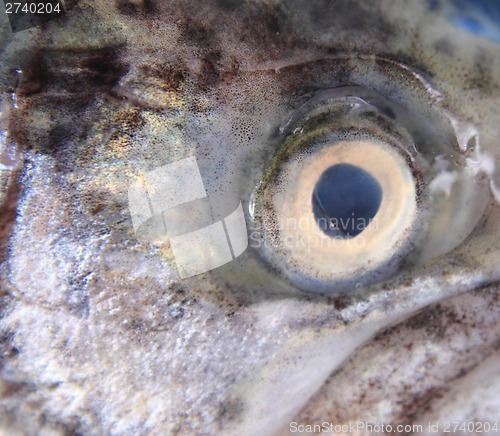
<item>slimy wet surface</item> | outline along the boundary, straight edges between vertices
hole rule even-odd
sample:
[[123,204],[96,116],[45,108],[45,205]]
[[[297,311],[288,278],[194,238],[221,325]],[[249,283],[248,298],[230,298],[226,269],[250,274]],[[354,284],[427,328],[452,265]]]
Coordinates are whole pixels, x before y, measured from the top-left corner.
[[[363,423],[412,426],[400,433],[432,433],[427,423],[481,423],[493,435],[498,416],[498,318],[499,242],[498,107],[500,103],[500,52],[494,22],[470,2],[253,1],[80,1],[67,6],[65,15],[14,34],[3,11],[0,34],[1,319],[0,354],[0,426],[5,434],[288,434],[321,422],[356,426],[356,434],[373,434]],[[140,191],[145,216],[161,219],[163,233],[137,234],[130,207],[130,187],[149,186],[153,172],[186,159],[196,164],[202,195],[157,215],[156,190]],[[183,279],[174,238],[212,225],[218,226],[213,246],[199,237],[199,260],[226,248],[231,261]],[[232,227],[235,210],[243,214],[248,243],[244,253]],[[357,233],[346,235],[345,217],[353,214],[366,220]],[[189,183],[178,178],[180,198],[189,198]],[[349,189],[347,197],[333,188],[342,185]],[[349,178],[336,171],[349,168]]]

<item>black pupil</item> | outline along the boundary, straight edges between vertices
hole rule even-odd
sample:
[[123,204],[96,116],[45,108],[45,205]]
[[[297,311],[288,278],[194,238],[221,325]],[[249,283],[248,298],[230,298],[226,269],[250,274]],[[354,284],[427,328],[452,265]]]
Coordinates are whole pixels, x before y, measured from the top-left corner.
[[312,199],[313,212],[317,223],[326,234],[332,237],[349,238],[354,237],[361,233],[374,217],[379,209],[382,197],[382,190],[378,181],[366,171],[356,166],[349,164],[336,164],[325,170],[316,184]]

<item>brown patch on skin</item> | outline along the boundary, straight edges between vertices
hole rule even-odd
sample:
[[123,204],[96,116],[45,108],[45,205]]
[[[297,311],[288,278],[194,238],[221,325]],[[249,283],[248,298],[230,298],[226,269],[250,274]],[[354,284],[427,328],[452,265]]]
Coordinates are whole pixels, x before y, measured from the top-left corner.
[[[467,368],[463,368],[458,372],[456,376],[451,378],[446,385],[429,389],[425,393],[402,402],[403,406],[403,411],[400,416],[401,416],[400,422],[403,424],[413,424],[419,417],[432,410],[433,404],[438,400],[444,397],[451,389],[452,383],[465,376],[482,362],[478,362]],[[493,347],[493,352],[500,347],[500,342],[497,345]]]
[[21,393],[26,389],[26,384],[12,382],[2,379],[0,379],[0,397],[7,397],[15,395]]
[[104,47],[100,49],[85,51],[59,50],[55,51],[47,50],[41,50],[37,52],[22,70],[17,90],[19,97],[26,97],[39,92],[48,93],[56,91],[63,91],[70,94],[77,93],[95,96],[96,92],[115,86],[128,70],[128,66],[121,61],[122,47]]
[[[449,309],[445,308],[438,304],[431,309],[425,309],[410,319],[406,324],[410,328],[417,330],[424,329],[430,336],[433,335],[439,338],[443,338],[445,335],[447,326],[454,323],[458,324],[461,322],[456,313]],[[389,334],[391,334],[389,330]]]
[[153,76],[161,80],[161,86],[163,90],[176,90],[180,88],[186,79],[187,72],[185,68],[176,65],[175,68],[171,66],[159,64],[155,65],[146,65],[141,66],[140,68],[145,77],[149,77]]
[[42,85],[43,71],[43,66],[40,58],[36,58],[30,65],[25,68],[21,68],[22,73],[19,73],[18,82],[14,91],[18,97],[26,97],[37,93],[41,91],[43,84]]
[[[94,121],[85,116],[89,107],[89,95],[74,95],[70,98],[59,95],[52,96],[39,93],[23,99],[19,103],[20,109],[11,115],[10,130],[13,140],[17,144],[24,150],[31,150],[57,157],[59,165],[58,170],[64,172],[68,171],[68,166],[74,158],[68,155],[67,144],[71,143],[74,139],[85,135]],[[49,113],[51,116],[43,117],[41,113]],[[38,128],[32,128],[33,124]],[[43,112],[39,110],[43,108]]]
[[342,311],[348,307],[353,303],[353,298],[347,295],[341,295],[343,296],[333,297],[327,297],[327,303],[332,304],[337,311]]
[[216,33],[209,27],[188,16],[180,20],[178,24],[181,30],[181,34],[182,38],[196,45],[199,50],[207,52],[213,49],[217,40]]
[[228,12],[232,12],[239,9],[243,6],[244,2],[241,0],[213,0],[216,6],[217,7],[222,10]]
[[217,8],[221,9],[226,12],[232,12],[237,10],[241,8],[245,4],[245,0],[213,0],[214,3]]
[[198,298],[203,301],[211,301],[221,309],[224,315],[232,321],[238,322],[236,318],[233,315],[241,312],[242,308],[249,307],[254,303],[261,300],[261,295],[246,291],[242,293],[240,289],[229,288],[219,285],[214,285],[213,290],[212,288],[209,293],[202,289],[194,288],[189,291],[190,298]]
[[[196,10],[187,1],[176,1],[162,6],[163,12],[177,18],[174,22],[180,27],[183,42],[192,47],[203,57],[212,52],[219,51],[225,55],[239,47],[251,47],[252,55],[258,62],[280,57],[286,49],[292,51],[301,47],[306,48],[302,38],[296,27],[296,13],[300,13],[298,5],[283,6],[264,2],[234,2],[230,0],[213,1],[200,3]],[[224,61],[226,69],[230,66]],[[238,58],[238,62],[245,61]]]
[[133,135],[144,123],[140,109],[136,107],[126,107],[119,110],[114,114],[111,124],[104,131],[109,130],[113,131],[109,140],[106,146],[123,158],[125,153],[133,146]]
[[151,15],[158,12],[157,8],[155,4],[152,0],[116,0],[116,6],[120,13],[133,17],[136,17],[137,15],[146,16]]
[[[12,343],[14,335],[11,331],[2,330],[0,333],[0,370],[2,369],[7,359],[15,358],[20,352],[14,347]],[[0,398],[9,397],[23,392],[26,386],[25,384],[13,382],[0,377]],[[0,301],[0,316],[2,314],[3,309],[6,305],[4,300],[7,295],[5,293]],[[0,291],[2,295],[3,291]]]
[[1,200],[2,211],[0,215],[0,262],[4,261],[7,257],[9,253],[9,239],[12,233],[17,215],[17,205],[18,195],[20,191],[20,186],[18,178],[19,171],[11,171],[4,182],[4,186],[2,186],[2,202]]
[[233,62],[230,69],[222,72],[222,81],[225,83],[229,83],[238,75],[239,71],[239,64],[237,61],[233,61]]
[[198,83],[199,87],[203,90],[211,87],[219,83],[220,79],[220,74],[215,64],[218,56],[217,55],[213,55],[201,59],[200,65],[200,69]]
[[401,424],[409,424],[420,415],[431,410],[433,402],[443,397],[449,389],[445,387],[436,387],[430,389],[423,394],[415,397],[405,399],[400,403],[404,412],[401,413]]
[[115,86],[121,78],[125,75],[128,70],[128,66],[123,63],[121,56],[121,52],[119,47],[107,47],[98,50],[94,50],[84,54],[84,56],[77,55],[77,62],[80,61],[80,67],[87,71],[85,76],[91,85],[109,87]]
[[[34,54],[29,61],[23,61],[24,65],[15,91],[18,98],[19,109],[11,114],[9,129],[14,142],[23,150],[31,150],[57,157],[57,171],[68,172],[75,160],[75,149],[67,146],[81,141],[99,118],[94,116],[93,104],[100,98],[111,93],[113,88],[128,70],[128,66],[121,61],[121,47],[105,47],[99,50],[81,51],[64,50],[60,51],[45,50]],[[128,132],[133,128],[130,120],[121,125]]]
[[[1,207],[0,220],[0,263],[4,262],[8,257],[10,248],[9,238],[11,237],[15,224],[17,216],[17,208],[18,198],[21,191],[20,177],[24,163],[24,159],[20,154],[19,149],[22,145],[13,140],[8,136],[1,148],[2,160],[6,167],[0,173],[0,203]],[[7,122],[7,129],[9,132],[18,127],[17,121],[10,118]],[[2,307],[0,299],[0,312]]]
[[[250,42],[254,45],[261,46],[266,46],[271,53],[285,46],[290,46],[292,41],[288,40],[290,33],[291,18],[288,11],[280,5],[275,5],[267,3],[258,4],[250,3],[246,9],[246,13],[242,16],[239,36],[241,42]],[[300,40],[294,39],[293,41],[296,45],[300,44]]]
[[407,277],[402,280],[401,285],[404,287],[408,287],[408,288],[412,286],[414,281],[414,278],[410,276],[411,277]]
[[239,75],[239,63],[235,60],[233,60],[230,67],[226,68],[219,62],[221,58],[220,54],[216,52],[213,52],[199,60],[199,70],[197,76],[197,84],[200,91],[205,92],[212,88],[222,84],[229,84]]

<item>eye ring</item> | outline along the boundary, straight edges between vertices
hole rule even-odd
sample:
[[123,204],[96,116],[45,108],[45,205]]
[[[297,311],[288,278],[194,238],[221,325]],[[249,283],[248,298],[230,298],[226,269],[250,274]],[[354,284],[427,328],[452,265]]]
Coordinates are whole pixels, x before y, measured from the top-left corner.
[[[286,275],[294,277],[300,288],[317,289],[328,287],[334,276],[337,283],[347,280],[354,275],[363,277],[363,272],[371,269],[371,265],[385,265],[397,254],[401,255],[404,244],[408,247],[415,227],[418,213],[417,208],[415,181],[403,158],[391,147],[383,143],[364,140],[338,142],[315,153],[313,158],[308,157],[292,162],[285,172],[302,181],[299,188],[291,190],[274,189],[269,194],[277,212],[273,214],[265,214],[263,224],[267,230],[274,229],[268,234],[274,247],[281,246],[281,255],[287,257],[287,267],[281,271]],[[376,215],[360,234],[348,239],[328,236],[318,224],[311,202],[316,184],[319,178],[328,168],[340,163],[353,165],[370,173],[380,184],[383,192],[395,192],[397,195],[382,195],[382,201]],[[388,166],[401,169],[396,175],[386,170]],[[287,179],[281,179],[278,186],[289,186]],[[315,177],[307,177],[312,173]]]

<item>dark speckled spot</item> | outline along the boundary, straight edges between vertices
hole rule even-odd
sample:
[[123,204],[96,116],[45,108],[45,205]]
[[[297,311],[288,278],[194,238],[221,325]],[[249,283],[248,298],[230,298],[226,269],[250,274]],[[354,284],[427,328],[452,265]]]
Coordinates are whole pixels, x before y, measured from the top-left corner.
[[220,81],[220,75],[218,70],[216,66],[216,60],[217,56],[212,55],[201,59],[200,70],[198,84],[203,89],[212,86],[216,84]]
[[448,56],[454,56],[455,52],[455,48],[451,42],[448,38],[444,38],[437,40],[434,44],[434,46],[437,52]]
[[224,11],[232,12],[238,9],[242,6],[243,2],[242,0],[215,0],[215,4],[218,8],[223,10]]
[[419,330],[424,328],[429,336],[433,336],[437,338],[441,338],[445,337],[447,327],[451,324],[459,323],[460,321],[455,312],[438,304],[433,309],[425,309],[416,315],[407,322],[408,327]]
[[117,8],[122,14],[130,16],[145,15],[149,15],[153,14],[158,11],[155,5],[152,0],[143,0],[142,5],[136,4],[132,2],[125,0],[118,0],[116,3]]
[[242,415],[244,411],[244,404],[243,400],[239,397],[229,397],[222,403],[220,407],[218,416],[220,421],[225,422],[229,422],[238,421]]
[[179,24],[181,31],[182,38],[187,40],[198,46],[199,49],[204,50],[213,50],[216,45],[216,36],[213,30],[202,23],[201,22],[190,17],[188,17],[182,20],[181,20]]
[[475,55],[475,61],[471,68],[471,72],[468,76],[467,83],[469,89],[478,89],[487,92],[491,92],[491,90],[497,86],[497,82],[494,71],[493,59],[490,55],[481,50]]

